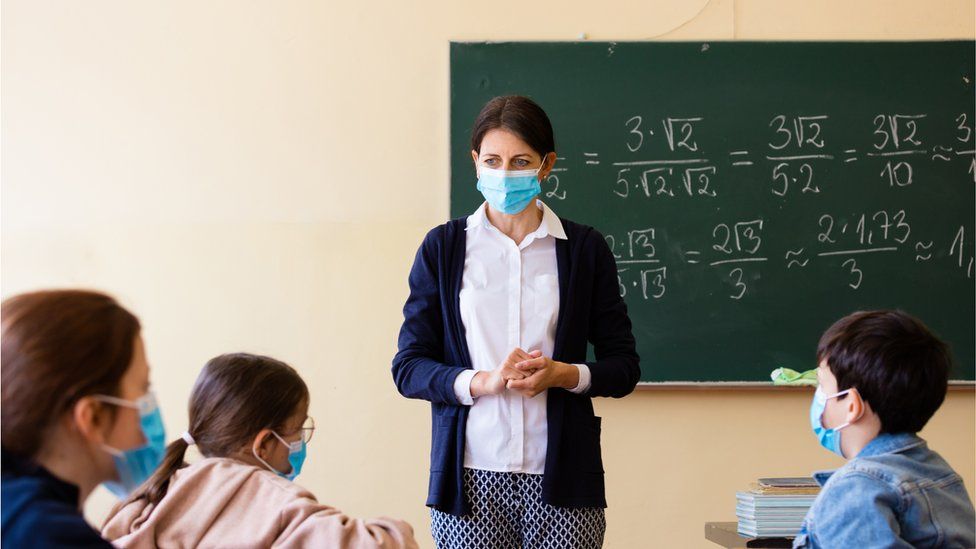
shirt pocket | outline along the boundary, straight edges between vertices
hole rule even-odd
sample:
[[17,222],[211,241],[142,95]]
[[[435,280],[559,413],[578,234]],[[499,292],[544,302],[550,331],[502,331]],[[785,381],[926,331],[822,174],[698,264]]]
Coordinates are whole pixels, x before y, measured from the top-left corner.
[[533,312],[543,320],[554,319],[558,313],[559,307],[559,283],[558,276],[551,274],[544,274],[535,276],[533,281],[534,301],[534,307]]

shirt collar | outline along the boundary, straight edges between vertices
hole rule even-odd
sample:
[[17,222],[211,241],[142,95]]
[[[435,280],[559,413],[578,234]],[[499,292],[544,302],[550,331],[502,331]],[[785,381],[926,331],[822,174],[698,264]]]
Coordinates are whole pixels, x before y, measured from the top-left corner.
[[466,230],[481,227],[487,227],[488,223],[486,212],[487,202],[483,202],[467,219]]
[[539,236],[551,235],[557,239],[566,240],[567,238],[564,228],[561,221],[554,211],[549,208],[543,201],[537,199],[536,204],[543,212],[543,218],[539,230],[540,231],[545,227],[545,233]]
[[[534,205],[544,213],[539,227],[531,234],[537,239],[550,235],[558,239],[566,240],[567,238],[563,225],[557,214],[543,202],[537,199]],[[467,221],[466,230],[479,227],[484,228],[488,228],[492,226],[486,214],[487,202],[483,202],[475,212],[469,216]]]
[[882,433],[869,442],[856,457],[866,457],[884,454],[894,453],[898,453],[920,445],[924,445],[926,442],[913,433]]
[[[882,433],[868,443],[855,458],[869,457],[883,454],[898,453],[922,445],[926,445],[925,441],[916,435],[911,433],[900,433],[894,434],[886,433]],[[816,471],[812,476],[822,487],[837,470]]]

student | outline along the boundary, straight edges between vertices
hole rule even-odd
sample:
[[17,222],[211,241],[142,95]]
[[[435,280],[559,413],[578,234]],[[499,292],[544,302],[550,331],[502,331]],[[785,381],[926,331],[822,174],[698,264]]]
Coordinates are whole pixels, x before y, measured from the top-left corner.
[[822,446],[850,461],[837,471],[814,473],[823,488],[807,515],[793,547],[976,547],[976,516],[961,477],[917,435],[944,400],[951,363],[947,347],[918,320],[901,311],[855,312],[837,322],[822,335],[817,351],[819,384],[810,411],[811,425]]
[[112,547],[85,522],[80,509],[97,485],[105,483],[121,496],[146,479],[161,459],[165,441],[162,421],[149,388],[149,370],[137,318],[107,295],[88,291],[62,290],[20,294],[2,303],[2,401],[2,543],[3,547]]
[[[113,510],[101,533],[120,547],[245,547],[309,546],[353,548],[417,548],[411,527],[405,522],[389,519],[363,520],[350,518],[334,508],[319,503],[310,492],[292,482],[301,470],[315,426],[308,414],[309,392],[303,380],[292,367],[271,358],[240,353],[217,356],[205,365],[193,388],[189,404],[189,430],[168,447],[161,467],[130,499]],[[205,459],[188,466],[183,462],[188,447],[195,444]]]

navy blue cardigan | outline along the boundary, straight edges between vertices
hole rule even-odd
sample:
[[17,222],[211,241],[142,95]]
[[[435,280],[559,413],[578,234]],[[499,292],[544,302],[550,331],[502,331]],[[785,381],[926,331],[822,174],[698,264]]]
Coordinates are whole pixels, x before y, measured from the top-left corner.
[[[591,386],[584,395],[557,388],[549,389],[547,399],[548,442],[543,482],[543,501],[560,507],[606,507],[603,467],[600,448],[601,418],[594,416],[591,396],[623,397],[633,391],[640,377],[640,366],[626,306],[619,294],[615,260],[602,235],[593,228],[561,219],[567,238],[556,240],[560,301],[553,360],[571,363],[586,363],[591,370]],[[459,218],[430,230],[419,249],[409,276],[410,293],[404,307],[404,319],[392,368],[393,378],[401,395],[432,402],[432,447],[427,505],[455,515],[469,514],[470,506],[463,491],[463,463],[466,422],[469,408],[458,402],[452,385],[459,372],[472,368],[460,313],[459,298],[466,247],[466,218]],[[596,362],[587,362],[587,341],[593,344]]]

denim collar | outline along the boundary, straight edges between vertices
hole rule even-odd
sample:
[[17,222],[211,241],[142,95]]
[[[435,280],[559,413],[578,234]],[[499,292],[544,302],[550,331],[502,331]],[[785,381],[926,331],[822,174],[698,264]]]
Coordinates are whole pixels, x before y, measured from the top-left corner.
[[[901,452],[927,443],[914,433],[899,433],[895,434],[885,433],[881,433],[877,437],[870,441],[854,459]],[[822,487],[836,471],[835,470],[813,472],[813,477]]]
[[900,433],[894,434],[886,433],[882,433],[868,443],[856,457],[857,458],[874,456],[883,454],[898,453],[917,446],[926,444],[926,442],[913,433]]

